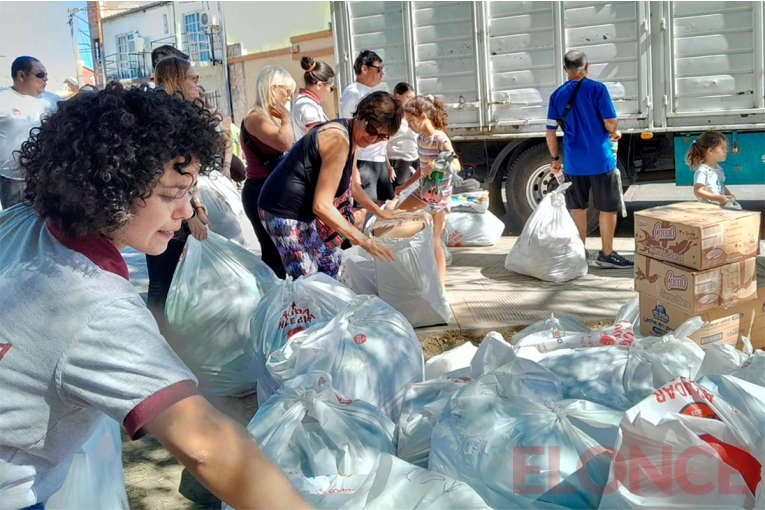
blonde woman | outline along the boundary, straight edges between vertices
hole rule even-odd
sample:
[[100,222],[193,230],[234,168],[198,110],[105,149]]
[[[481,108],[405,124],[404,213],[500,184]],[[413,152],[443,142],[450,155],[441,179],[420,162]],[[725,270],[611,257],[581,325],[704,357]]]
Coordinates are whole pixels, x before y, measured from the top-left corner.
[[266,66],[257,77],[255,103],[242,122],[240,135],[241,141],[241,148],[247,163],[247,178],[244,185],[242,196],[244,209],[253,226],[261,247],[263,262],[273,269],[278,277],[284,279],[286,274],[279,252],[260,221],[258,207],[258,202],[263,184],[282,158],[285,152],[291,148],[294,138],[290,114],[286,106],[295,92],[297,84],[288,71],[279,66]]

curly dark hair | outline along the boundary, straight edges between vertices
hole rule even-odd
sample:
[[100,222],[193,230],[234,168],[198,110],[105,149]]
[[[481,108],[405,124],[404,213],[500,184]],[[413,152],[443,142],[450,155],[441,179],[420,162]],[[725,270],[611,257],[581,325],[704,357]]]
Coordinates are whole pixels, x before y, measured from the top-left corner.
[[18,160],[26,182],[25,196],[42,218],[51,220],[65,235],[75,237],[114,232],[128,223],[138,202],[150,197],[168,162],[181,158],[173,167],[181,174],[186,174],[185,168],[194,160],[199,161],[200,173],[204,174],[220,166],[214,155],[223,151],[223,139],[216,130],[219,119],[201,106],[200,102],[189,102],[160,90],[153,90],[146,87],[127,89],[113,81],[103,91],[77,95],[59,104],[58,111],[43,120],[41,126],[31,131],[29,140],[22,144]]

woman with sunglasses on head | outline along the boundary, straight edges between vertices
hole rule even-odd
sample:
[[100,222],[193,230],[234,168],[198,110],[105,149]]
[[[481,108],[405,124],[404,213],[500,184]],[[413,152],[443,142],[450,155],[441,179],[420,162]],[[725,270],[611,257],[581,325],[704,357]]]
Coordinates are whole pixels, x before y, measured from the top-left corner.
[[301,66],[305,71],[304,76],[305,88],[301,89],[293,103],[291,111],[292,125],[295,141],[299,140],[313,127],[329,120],[321,105],[335,90],[335,73],[329,65],[320,61],[315,61],[309,56],[303,56],[301,60]]
[[372,255],[386,261],[393,261],[393,255],[390,249],[367,237],[349,221],[352,217],[352,195],[366,208],[380,218],[393,219],[397,214],[382,209],[362,191],[354,154],[357,148],[363,148],[387,139],[398,130],[403,113],[400,102],[387,92],[375,92],[362,99],[352,119],[336,119],[316,127],[298,141],[266,181],[259,200],[260,218],[278,250],[287,274],[294,278],[322,272],[336,279],[341,262],[340,245],[344,239],[363,248]]
[[258,202],[265,181],[291,147],[294,141],[293,129],[290,114],[286,106],[296,89],[296,83],[287,70],[280,66],[267,66],[259,73],[256,83],[256,93],[254,105],[242,122],[240,136],[241,148],[246,160],[246,179],[242,193],[244,210],[252,224],[261,247],[262,259],[275,273],[280,278],[285,279],[285,272],[279,253],[259,219]]

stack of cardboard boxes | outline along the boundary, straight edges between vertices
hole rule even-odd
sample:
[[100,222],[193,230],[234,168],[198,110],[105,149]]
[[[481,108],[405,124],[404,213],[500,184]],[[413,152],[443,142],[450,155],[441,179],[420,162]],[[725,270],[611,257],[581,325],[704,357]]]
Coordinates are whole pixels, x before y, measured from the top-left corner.
[[756,257],[759,245],[760,212],[722,210],[719,206],[697,202],[688,202],[659,207],[635,213],[635,289],[639,292],[641,333],[647,336],[661,336],[678,327],[689,318],[698,315],[704,320],[704,327],[691,336],[703,349],[714,343],[740,345],[740,336],[748,336],[756,348],[765,348],[765,266]]

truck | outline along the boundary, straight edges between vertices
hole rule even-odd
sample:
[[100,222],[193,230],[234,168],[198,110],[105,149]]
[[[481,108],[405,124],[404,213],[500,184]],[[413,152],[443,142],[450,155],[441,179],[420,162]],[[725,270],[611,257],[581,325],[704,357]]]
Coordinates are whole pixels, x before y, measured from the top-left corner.
[[[531,1],[412,1],[339,1],[330,3],[337,76],[341,89],[354,80],[353,61],[362,49],[373,50],[381,56],[386,67],[382,87],[390,91],[400,81],[411,83],[418,94],[434,94],[443,100],[450,115],[448,131],[464,168],[471,169],[489,191],[493,212],[503,218],[511,231],[522,227],[536,205],[557,186],[545,140],[548,101],[553,91],[566,81],[562,56],[571,49],[584,50],[590,64],[588,77],[605,83],[613,100],[622,134],[616,159],[625,187],[625,199],[652,201],[662,196],[692,196],[692,173],[683,157],[696,135],[707,130],[722,130],[729,140],[729,155],[724,165],[728,185],[746,185],[749,195],[765,197],[765,81],[764,18],[763,1],[627,1],[553,2]],[[597,214],[590,214],[592,227],[597,226]]]

